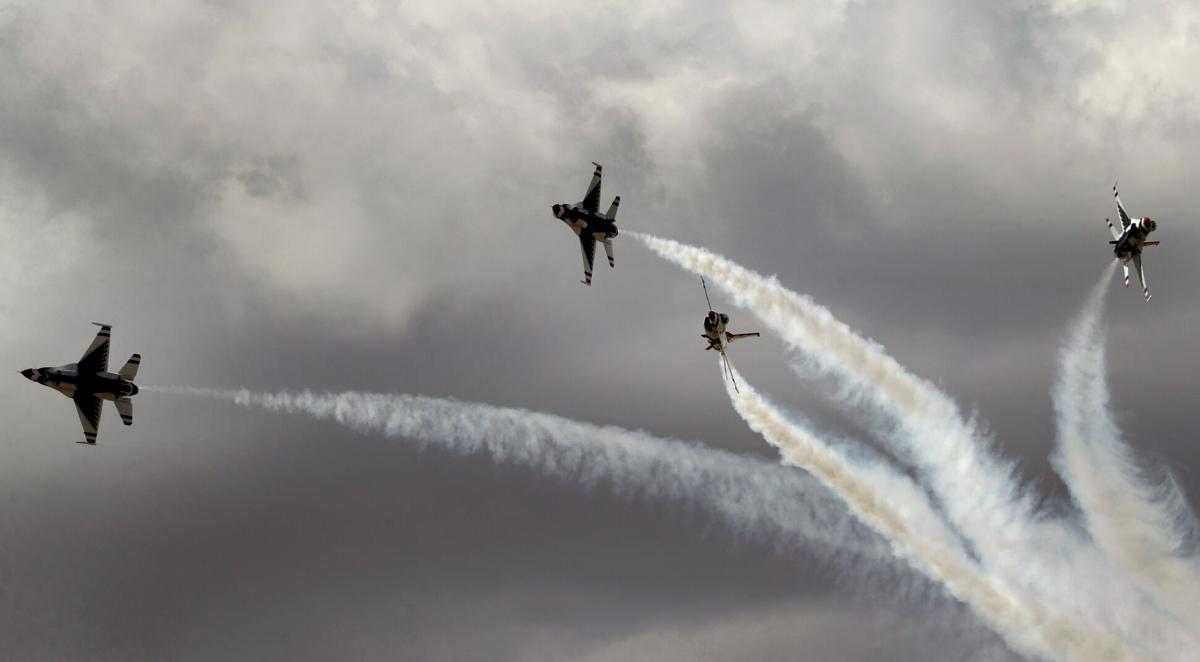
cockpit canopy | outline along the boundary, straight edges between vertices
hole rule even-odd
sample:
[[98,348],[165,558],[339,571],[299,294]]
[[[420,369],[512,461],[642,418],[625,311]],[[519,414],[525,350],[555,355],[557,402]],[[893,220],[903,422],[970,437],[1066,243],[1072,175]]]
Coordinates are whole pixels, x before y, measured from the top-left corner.
[[1147,232],[1153,232],[1157,226],[1156,222],[1148,217],[1142,218],[1142,224]]

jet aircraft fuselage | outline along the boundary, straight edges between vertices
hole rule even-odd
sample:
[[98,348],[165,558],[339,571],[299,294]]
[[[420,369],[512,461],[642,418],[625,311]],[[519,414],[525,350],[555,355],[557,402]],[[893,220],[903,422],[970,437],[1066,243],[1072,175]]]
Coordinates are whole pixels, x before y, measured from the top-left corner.
[[738,339],[750,337],[760,337],[759,332],[736,334],[731,333],[726,329],[730,319],[728,315],[710,310],[703,322],[704,332],[701,336],[708,341],[709,345],[705,350],[716,350],[723,353],[729,344]]
[[560,203],[552,206],[552,212],[556,218],[562,221],[578,234],[586,232],[592,234],[598,241],[618,237],[618,229],[614,220],[610,219],[604,214],[593,212],[581,207],[579,203]]
[[30,380],[49,387],[72,399],[80,392],[89,393],[100,399],[114,401],[118,399],[133,396],[139,392],[138,386],[116,374],[104,371],[92,373],[86,371],[80,372],[77,364],[22,370],[21,374]]
[[1122,261],[1130,260],[1135,255],[1140,255],[1142,251],[1149,234],[1155,230],[1157,226],[1155,221],[1147,217],[1133,220],[1130,223],[1113,243],[1115,256]]

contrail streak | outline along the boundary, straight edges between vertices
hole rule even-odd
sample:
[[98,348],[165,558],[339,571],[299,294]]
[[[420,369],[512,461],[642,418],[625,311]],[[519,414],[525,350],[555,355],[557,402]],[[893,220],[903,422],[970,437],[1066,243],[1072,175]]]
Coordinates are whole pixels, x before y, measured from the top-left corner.
[[969,606],[998,631],[1021,654],[1083,660],[1118,660],[1127,658],[1120,645],[1099,629],[1085,628],[1046,611],[1010,591],[1002,582],[995,581],[970,557],[918,488],[888,468],[859,464],[822,442],[816,435],[785,416],[761,396],[744,378],[740,378],[740,394],[726,380],[727,392],[735,408],[751,428],[780,450],[786,461],[804,469],[840,497],[862,522],[891,541],[895,554],[945,587],[948,592]]
[[410,439],[461,454],[485,453],[497,461],[522,465],[589,488],[604,484],[623,495],[670,499],[704,507],[737,533],[808,549],[822,547],[827,558],[881,560],[891,557],[882,542],[846,515],[838,500],[808,478],[765,460],[610,426],[601,427],[538,412],[420,396],[373,393],[262,392],[170,387],[143,387],[146,391],[217,398],[245,407],[336,421],[358,432]]
[[1060,375],[1053,393],[1058,426],[1058,447],[1053,462],[1083,514],[1088,529],[1099,546],[1122,565],[1124,570],[1179,618],[1191,621],[1199,631],[1200,624],[1195,624],[1200,606],[1200,565],[1195,557],[1184,556],[1184,545],[1196,532],[1195,518],[1173,481],[1165,479],[1157,483],[1147,479],[1112,417],[1106,377],[1105,343],[1100,322],[1114,263],[1104,270],[1075,323],[1060,356]]
[[1007,568],[1017,574],[1027,557],[1013,552],[1026,549],[1031,540],[1045,539],[1058,532],[1032,531],[1040,527],[1034,515],[1034,502],[1014,477],[1014,465],[993,455],[988,438],[962,416],[954,402],[930,383],[910,373],[876,343],[862,337],[808,297],[788,290],[773,277],[765,277],[704,249],[653,236],[629,232],[660,256],[717,284],[741,306],[750,310],[791,348],[806,355],[818,369],[839,379],[849,389],[846,398],[886,414],[897,422],[900,434],[886,438],[922,472],[955,527],[979,547],[976,552],[989,564]]

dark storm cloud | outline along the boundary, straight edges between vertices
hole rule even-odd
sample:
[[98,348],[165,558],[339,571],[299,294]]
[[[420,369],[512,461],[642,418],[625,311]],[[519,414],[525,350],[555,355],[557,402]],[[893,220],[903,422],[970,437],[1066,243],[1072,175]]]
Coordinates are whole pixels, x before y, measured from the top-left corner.
[[[549,204],[581,197],[593,158],[606,164],[605,199],[622,194],[621,226],[705,244],[814,297],[990,421],[1000,440],[1048,488],[1053,364],[1064,330],[1106,258],[1108,187],[1118,177],[1131,212],[1160,218],[1164,245],[1146,260],[1155,303],[1114,291],[1109,322],[1115,397],[1134,439],[1178,470],[1194,493],[1196,457],[1185,411],[1196,395],[1192,374],[1200,272],[1190,259],[1200,235],[1188,220],[1196,158],[1195,11],[1183,4],[1143,9],[1099,3],[627,3],[570,8],[527,2],[494,7],[197,3],[11,6],[0,11],[0,228],[4,363],[14,369],[73,360],[86,344],[92,319],[116,323],[113,353],[144,352],[143,382],[417,392],[525,407],[766,454],[725,403],[712,361],[695,353],[703,299],[696,282],[618,238],[616,271],[600,266],[593,288],[580,287],[576,240],[549,215]],[[730,657],[778,659],[808,648],[832,660],[877,656],[838,624],[859,623],[916,659],[964,657],[978,644],[943,631],[915,642],[908,621],[886,621],[842,592],[829,599],[827,571],[703,529],[671,508],[581,493],[537,476],[471,459],[424,456],[333,429],[202,404],[138,401],[133,429],[106,418],[101,437],[123,453],[81,460],[70,403],[13,378],[6,396],[5,535],[26,539],[6,546],[7,627],[22,657],[364,657],[609,659],[675,652],[713,626]],[[821,383],[797,383],[767,338],[734,357],[758,385],[831,426],[855,427],[821,398]],[[792,632],[780,625],[815,613],[839,613],[828,627]]]

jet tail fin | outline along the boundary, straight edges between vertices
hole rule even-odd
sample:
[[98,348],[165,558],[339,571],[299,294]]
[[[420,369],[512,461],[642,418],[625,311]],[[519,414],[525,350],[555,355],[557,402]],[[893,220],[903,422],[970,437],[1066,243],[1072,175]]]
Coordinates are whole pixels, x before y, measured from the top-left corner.
[[606,215],[608,220],[613,221],[617,213],[620,202],[620,196],[616,196],[609,209]]
[[133,424],[132,400],[128,398],[118,398],[113,401],[123,422],[127,427]]
[[119,376],[127,380],[132,381],[136,378],[140,364],[141,358],[140,354],[136,353],[131,356],[131,357],[121,369],[118,373]]

